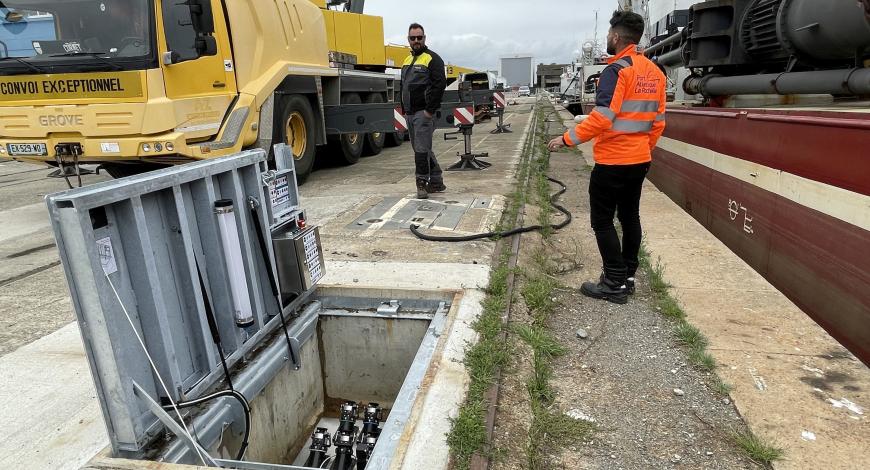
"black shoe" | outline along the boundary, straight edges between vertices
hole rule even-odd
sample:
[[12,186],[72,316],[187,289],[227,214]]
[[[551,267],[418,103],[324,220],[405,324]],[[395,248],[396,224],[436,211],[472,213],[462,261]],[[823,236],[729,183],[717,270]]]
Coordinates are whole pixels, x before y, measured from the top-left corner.
[[[625,282],[626,292],[627,295],[633,295],[635,292],[635,277],[628,277]],[[603,282],[605,280],[605,276],[602,272],[599,279],[599,282]]]
[[423,181],[417,181],[416,188],[417,188],[416,197],[418,199],[428,199],[427,183]]
[[628,300],[627,288],[625,284],[619,284],[602,276],[598,283],[591,282],[584,282],[581,287],[581,293],[592,298],[605,300],[619,304],[625,304]]
[[431,183],[427,184],[426,189],[428,193],[438,193],[443,192],[447,189],[446,185],[442,182],[438,182],[440,183]]

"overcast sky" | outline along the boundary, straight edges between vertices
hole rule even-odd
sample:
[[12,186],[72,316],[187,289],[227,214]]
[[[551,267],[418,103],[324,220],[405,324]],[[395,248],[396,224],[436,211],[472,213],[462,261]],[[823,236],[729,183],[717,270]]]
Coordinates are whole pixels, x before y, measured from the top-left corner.
[[593,39],[595,26],[595,9],[599,12],[598,31],[599,41],[603,44],[609,25],[608,20],[617,6],[617,0],[366,0],[365,13],[384,17],[385,38],[389,43],[407,44],[407,26],[414,21],[421,24],[426,28],[427,44],[447,62],[479,69],[497,70],[500,56],[512,54],[532,54],[536,63],[567,63],[577,56],[580,45],[585,41]]

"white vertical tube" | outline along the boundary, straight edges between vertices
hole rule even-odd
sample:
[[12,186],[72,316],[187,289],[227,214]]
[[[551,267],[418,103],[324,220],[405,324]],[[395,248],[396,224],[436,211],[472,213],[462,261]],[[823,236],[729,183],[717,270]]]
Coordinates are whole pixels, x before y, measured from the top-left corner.
[[225,257],[225,262],[229,278],[231,295],[234,309],[234,316],[237,326],[246,327],[253,324],[253,316],[242,257],[242,254],[234,212],[233,201],[228,198],[215,201],[215,212],[217,216],[221,241]]

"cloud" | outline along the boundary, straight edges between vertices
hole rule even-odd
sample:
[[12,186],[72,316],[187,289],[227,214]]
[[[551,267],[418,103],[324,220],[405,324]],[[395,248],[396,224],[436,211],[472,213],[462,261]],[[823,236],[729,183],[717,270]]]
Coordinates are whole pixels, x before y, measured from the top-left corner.
[[599,11],[598,35],[601,41],[606,33],[608,18],[617,5],[617,0],[536,0],[532,2],[519,0],[366,0],[366,10],[368,14],[383,16],[385,32],[390,43],[406,44],[406,28],[412,21],[425,25],[428,45],[449,63],[480,69],[497,69],[502,55],[533,54],[535,63],[568,63],[579,55],[579,44],[594,37],[595,25],[595,9]]
[[[579,54],[579,50],[576,44],[571,40],[565,40],[553,42],[545,40],[537,40],[522,42],[511,39],[502,39],[498,40],[486,35],[477,33],[465,33],[448,36],[434,35],[427,38],[429,46],[447,62],[453,64],[483,70],[499,70],[499,59],[504,56],[515,55],[532,55],[534,63],[566,63]],[[395,36],[387,39],[392,43],[400,43],[405,36]]]

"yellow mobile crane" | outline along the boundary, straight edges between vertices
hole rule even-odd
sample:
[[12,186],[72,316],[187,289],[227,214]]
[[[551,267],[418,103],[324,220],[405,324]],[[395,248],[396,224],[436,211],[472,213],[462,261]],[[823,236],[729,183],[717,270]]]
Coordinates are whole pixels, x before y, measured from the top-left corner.
[[[304,179],[312,169],[317,147],[330,145],[332,155],[347,164],[355,163],[363,153],[377,154],[384,145],[399,145],[402,141],[391,131],[396,82],[394,75],[383,73],[388,66],[382,18],[362,14],[362,1],[279,0],[0,0],[0,40],[6,51],[0,57],[0,156],[59,167],[54,176],[80,175],[82,163],[98,163],[113,176],[119,177],[171,164],[226,155],[250,147],[270,148],[273,142],[285,142],[292,148],[299,178]],[[1,32],[18,28],[18,45]],[[344,3],[346,12],[328,8]]]

